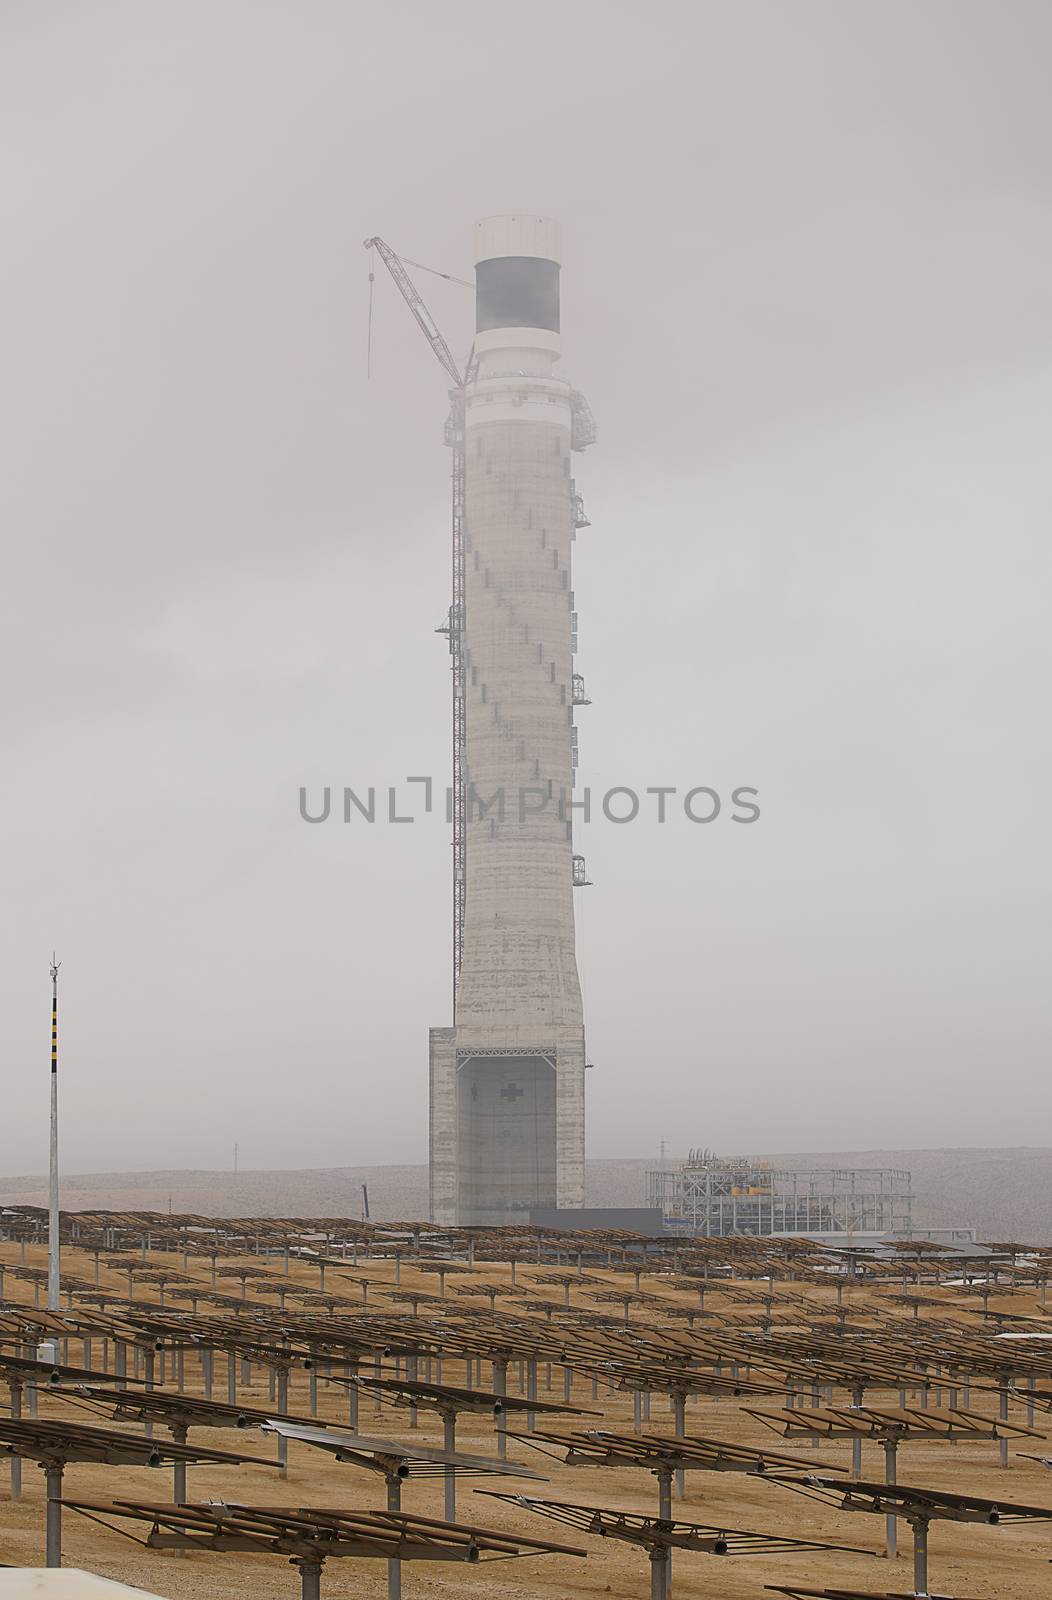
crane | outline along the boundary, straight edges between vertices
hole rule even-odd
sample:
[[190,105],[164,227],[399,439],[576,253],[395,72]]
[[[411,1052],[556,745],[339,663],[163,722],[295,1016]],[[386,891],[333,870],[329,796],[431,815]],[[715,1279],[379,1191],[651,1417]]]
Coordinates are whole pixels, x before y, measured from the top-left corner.
[[375,236],[364,241],[364,248],[368,251],[375,250],[385,265],[441,365],[458,388],[463,388],[465,380],[450,349],[408,273],[402,260],[382,238]]
[[[466,461],[465,454],[465,388],[474,375],[477,363],[473,351],[463,373],[396,251],[376,235],[364,241],[364,248],[380,256],[436,357],[455,387],[450,390],[450,411],[444,438],[453,451],[452,475],[452,599],[446,622],[437,631],[447,634],[452,669],[452,785],[453,865],[452,973],[453,1019],[455,1023],[466,908],[466,832],[467,810],[465,671],[465,586],[464,523]],[[374,277],[370,263],[370,284]]]

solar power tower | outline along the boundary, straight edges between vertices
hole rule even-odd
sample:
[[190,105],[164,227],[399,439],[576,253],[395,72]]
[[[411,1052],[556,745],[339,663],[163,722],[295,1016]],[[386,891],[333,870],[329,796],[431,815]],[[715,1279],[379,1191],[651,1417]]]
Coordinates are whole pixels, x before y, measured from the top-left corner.
[[571,452],[595,438],[590,411],[556,367],[560,357],[560,244],[558,224],[530,214],[490,218],[476,225],[476,340],[463,389],[459,436],[454,405],[454,449],[462,450],[464,490],[460,595],[455,570],[450,632],[462,679],[462,744],[458,751],[455,710],[454,790],[462,805],[459,859],[464,894],[454,885],[459,953],[453,1027],[433,1028],[430,1038],[430,1170],[432,1219],[439,1224],[498,1224],[527,1220],[531,1206],[582,1207],[584,1200],[585,1035],[575,948],[573,887],[585,879],[583,857],[574,853],[572,793],[576,755],[575,704],[587,703],[575,669],[576,631],[571,552],[577,527],[585,525],[571,471]]

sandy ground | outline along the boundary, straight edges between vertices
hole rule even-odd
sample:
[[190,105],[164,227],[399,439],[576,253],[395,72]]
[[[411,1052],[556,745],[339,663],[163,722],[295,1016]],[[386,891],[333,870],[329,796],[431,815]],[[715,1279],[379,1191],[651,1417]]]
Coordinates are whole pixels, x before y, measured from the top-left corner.
[[[674,1596],[758,1600],[768,1583],[810,1581],[817,1587],[853,1588],[876,1594],[912,1591],[911,1532],[900,1526],[900,1558],[892,1566],[883,1557],[883,1518],[829,1510],[767,1481],[734,1474],[688,1474],[685,1497],[673,1507],[678,1519],[842,1543],[868,1553],[803,1552],[721,1559],[698,1553],[676,1554]],[[514,1507],[480,1497],[469,1482],[458,1485],[459,1519],[586,1547],[587,1559],[547,1556],[483,1566],[412,1564],[403,1568],[403,1596],[563,1600],[571,1596],[647,1596],[650,1577],[646,1554],[633,1547],[564,1529]],[[67,1512],[64,1530],[64,1561],[174,1599],[299,1596],[299,1577],[282,1556],[174,1554],[146,1550],[117,1533]],[[930,1543],[930,1576],[936,1593],[985,1600],[1047,1600],[1052,1593],[1052,1525],[988,1527],[944,1523],[933,1525]],[[288,1481],[264,1466],[189,1468],[189,1499],[225,1498],[263,1505],[379,1508],[385,1503],[382,1479],[304,1445],[290,1445]],[[1049,1449],[1036,1441],[1011,1447],[1009,1472],[999,1469],[995,1443],[903,1444],[899,1457],[899,1481],[1052,1507],[1052,1473],[1018,1457],[1017,1449]],[[642,1469],[567,1468],[512,1439],[508,1455],[547,1472],[549,1484],[517,1484],[513,1477],[488,1486],[595,1505],[654,1512],[657,1482]],[[691,1400],[687,1432],[804,1454],[820,1468],[851,1459],[848,1443],[814,1448],[780,1440],[733,1401]],[[0,1465],[0,1563],[39,1566],[43,1561],[44,1474],[26,1462],[22,1500],[12,1503]],[[171,1469],[73,1466],[67,1471],[65,1492],[70,1498],[171,1500]],[[386,1592],[386,1570],[381,1562],[331,1561],[323,1577],[322,1596],[383,1596]],[[407,1413],[362,1399],[360,1431],[442,1445],[436,1415],[421,1410],[419,1431],[410,1433]],[[574,1399],[602,1410],[605,1425],[631,1431],[631,1396],[605,1393],[593,1402],[588,1378],[575,1378]],[[274,1442],[255,1431],[192,1430],[191,1442],[271,1456]],[[496,1451],[493,1419],[466,1415],[458,1423],[457,1448],[491,1457]],[[406,1483],[402,1509],[441,1518],[441,1483]],[[346,1391],[321,1383],[319,1415],[346,1423]],[[238,1400],[265,1408],[269,1403],[266,1374],[257,1367]],[[393,1278],[393,1264],[369,1263],[370,1305],[380,1306],[379,1289]],[[290,1387],[289,1410],[307,1414],[308,1379],[297,1371]],[[668,1402],[655,1395],[649,1432],[672,1432]],[[863,1476],[883,1478],[883,1452],[871,1444],[863,1449]],[[100,1420],[45,1396],[40,1415]],[[84,1279],[94,1275],[91,1259],[69,1250],[63,1266]],[[562,1400],[562,1371],[556,1368],[550,1393],[541,1367],[538,1398]],[[402,1283],[434,1292],[436,1281],[403,1264]],[[32,1288],[8,1277],[7,1298],[32,1304]],[[486,1263],[478,1272],[484,1282],[507,1280],[508,1268]],[[1035,1302],[1018,1294],[1000,1305],[1016,1314],[1033,1309]],[[197,1363],[187,1359],[185,1388],[202,1393]],[[214,1398],[226,1399],[224,1360],[217,1356]],[[463,1362],[445,1362],[443,1380],[464,1383]],[[867,1391],[867,1404],[897,1405],[897,1394]],[[996,1397],[973,1393],[972,1409],[993,1413]],[[103,1270],[102,1282],[122,1293],[126,1279]],[[17,1262],[18,1247],[0,1244],[0,1260]],[[194,1276],[207,1283],[208,1264],[191,1262]],[[832,1291],[806,1290],[817,1305],[832,1298]],[[315,1283],[316,1270],[294,1266],[293,1274]],[[29,1250],[26,1264],[44,1266],[44,1252]],[[961,1298],[947,1295],[947,1312],[961,1314]],[[560,1304],[561,1288],[538,1291]],[[687,1298],[670,1289],[659,1291],[684,1304]],[[342,1274],[331,1269],[328,1283],[334,1290]],[[519,1282],[527,1281],[531,1269],[519,1265]],[[70,1361],[80,1360],[79,1344],[72,1343]],[[660,1281],[644,1279],[644,1288],[658,1290]],[[621,1286],[618,1274],[597,1274]],[[156,1299],[153,1286],[138,1297]],[[590,1305],[577,1290],[572,1301]]]

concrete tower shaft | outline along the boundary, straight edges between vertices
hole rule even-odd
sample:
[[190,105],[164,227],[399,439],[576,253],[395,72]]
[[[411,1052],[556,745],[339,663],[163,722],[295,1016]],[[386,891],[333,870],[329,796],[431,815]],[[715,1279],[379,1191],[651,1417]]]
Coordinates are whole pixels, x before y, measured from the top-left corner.
[[576,507],[571,476],[572,390],[553,370],[560,356],[558,229],[546,219],[505,216],[478,225],[476,365],[465,392],[465,737],[467,894],[455,1028],[433,1030],[431,1052],[431,1210],[436,1222],[493,1223],[523,1220],[532,1205],[583,1205],[584,1051],[583,1009],[575,955],[572,847],[574,597],[570,570]]

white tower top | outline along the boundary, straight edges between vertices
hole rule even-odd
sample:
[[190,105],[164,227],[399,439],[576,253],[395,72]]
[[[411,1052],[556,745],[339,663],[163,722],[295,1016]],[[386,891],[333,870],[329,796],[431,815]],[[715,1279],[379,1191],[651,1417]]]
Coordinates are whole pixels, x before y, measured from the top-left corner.
[[[548,371],[560,352],[560,273],[561,229],[557,222],[531,214],[515,213],[484,219],[475,226],[476,290],[476,352],[483,361],[481,376],[488,376],[486,356],[504,351],[504,365],[539,376]],[[544,360],[537,366],[536,353],[543,352]]]
[[531,214],[517,213],[500,215],[480,220],[475,225],[475,263],[502,257],[531,257],[561,263],[561,225],[556,221]]

